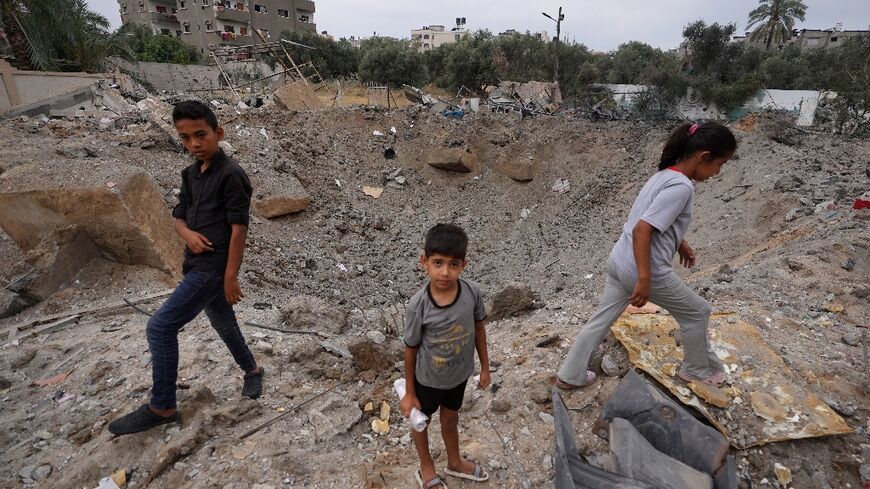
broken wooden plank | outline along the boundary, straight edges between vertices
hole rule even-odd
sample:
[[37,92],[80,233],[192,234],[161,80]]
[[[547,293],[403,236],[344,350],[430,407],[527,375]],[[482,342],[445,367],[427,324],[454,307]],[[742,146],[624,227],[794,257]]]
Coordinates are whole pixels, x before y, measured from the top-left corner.
[[609,438],[610,450],[614,457],[616,472],[624,476],[633,478],[647,482],[661,489],[712,489],[713,481],[710,475],[697,470],[655,449],[650,442],[646,440],[630,422],[622,418],[614,418],[610,423]]
[[605,426],[615,418],[627,419],[657,450],[686,464],[697,470],[709,474],[715,473],[725,461],[729,448],[729,441],[715,429],[700,422],[680,405],[665,395],[634,371],[630,370],[603,408],[600,421],[596,424],[597,434],[605,438],[609,436],[609,431]]
[[78,321],[80,317],[79,314],[61,319],[57,321],[22,332],[20,332],[13,337],[8,338],[1,343],[0,346],[1,347],[19,340],[42,334],[49,334],[57,331]]
[[[75,315],[79,316],[87,314],[100,313],[111,311],[111,310],[124,308],[129,306],[128,302],[121,301],[101,306],[96,306],[77,309],[50,315],[34,318],[9,327],[6,332],[18,332],[26,330],[36,325]],[[174,291],[170,290],[148,295],[130,302],[133,304],[138,304],[170,295]]]
[[256,323],[249,321],[245,321],[245,325],[267,330],[279,332],[281,333],[292,334],[315,335],[325,339],[331,338],[330,336],[324,333],[315,331],[302,330],[298,330],[294,329],[290,330]]

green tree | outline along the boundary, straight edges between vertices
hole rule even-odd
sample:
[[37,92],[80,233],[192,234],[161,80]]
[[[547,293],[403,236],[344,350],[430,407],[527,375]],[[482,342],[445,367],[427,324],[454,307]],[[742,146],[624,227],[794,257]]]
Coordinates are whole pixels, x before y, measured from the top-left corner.
[[866,135],[870,134],[870,73],[870,37],[865,36],[847,38],[840,47],[829,49],[813,49],[804,53],[807,71],[798,82],[804,88],[837,92],[830,105],[834,112],[836,130],[848,136]]
[[437,85],[445,89],[456,90],[463,86],[475,91],[481,91],[485,86],[499,83],[499,75],[495,62],[496,48],[492,34],[488,31],[478,31],[470,35],[464,37],[457,42],[439,47],[443,52],[443,65],[440,71],[430,74]]
[[154,62],[182,64],[192,64],[200,62],[201,57],[196,48],[184,42],[178,38],[166,35],[157,35],[147,26],[140,24],[130,23],[123,26],[110,36],[109,49],[109,54],[119,56],[132,61]]
[[345,39],[336,41],[313,32],[294,32],[286,31],[282,34],[282,38],[297,44],[283,43],[285,47],[296,63],[303,63],[312,62],[322,77],[328,79],[350,76],[358,72],[359,64],[359,50],[352,46],[350,42]]
[[7,33],[19,66],[48,70],[67,68],[94,71],[99,69],[109,49],[107,40],[109,23],[105,17],[89,9],[86,0],[0,0],[0,7],[4,29]]
[[385,83],[393,87],[399,87],[403,84],[419,85],[426,80],[425,66],[422,54],[412,45],[407,41],[384,38],[369,38],[362,43],[359,67],[359,75],[362,80],[380,83]]
[[754,42],[764,39],[765,49],[769,50],[773,41],[784,44],[790,37],[796,19],[804,21],[807,7],[802,0],[759,0],[760,5],[749,13],[747,29],[757,26],[748,39]]

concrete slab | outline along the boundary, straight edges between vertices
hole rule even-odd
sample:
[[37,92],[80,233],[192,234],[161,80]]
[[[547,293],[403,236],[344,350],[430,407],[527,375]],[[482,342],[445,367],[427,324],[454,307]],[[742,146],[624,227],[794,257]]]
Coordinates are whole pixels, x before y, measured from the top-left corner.
[[742,449],[778,441],[851,433],[851,429],[841,417],[815,395],[792,380],[796,377],[781,358],[764,340],[756,328],[732,314],[714,314],[712,324],[719,325],[711,330],[711,341],[714,349],[729,370],[733,385],[724,387],[723,392],[732,399],[725,408],[716,407],[702,400],[709,393],[693,391],[691,387],[675,376],[682,357],[682,347],[676,345],[674,335],[679,326],[671,316],[647,314],[625,314],[612,327],[614,335],[627,349],[632,363],[652,376],[684,403],[695,408],[721,432],[730,439],[733,446]]

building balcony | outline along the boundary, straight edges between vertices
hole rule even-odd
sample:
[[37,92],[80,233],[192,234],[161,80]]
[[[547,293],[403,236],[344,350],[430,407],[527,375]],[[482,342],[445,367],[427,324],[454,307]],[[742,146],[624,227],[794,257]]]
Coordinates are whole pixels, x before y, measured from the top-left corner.
[[215,18],[241,23],[248,23],[250,20],[250,12],[247,11],[231,9],[220,6],[215,6]]
[[153,12],[149,12],[149,20],[153,23],[168,23],[175,24],[179,22],[176,14]]
[[303,11],[312,13],[316,12],[315,6],[315,2],[310,0],[295,0],[295,6],[298,11]]

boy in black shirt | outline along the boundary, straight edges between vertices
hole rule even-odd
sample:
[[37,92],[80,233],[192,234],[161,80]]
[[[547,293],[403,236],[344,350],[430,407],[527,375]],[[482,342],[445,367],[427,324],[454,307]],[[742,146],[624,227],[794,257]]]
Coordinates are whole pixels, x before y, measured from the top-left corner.
[[185,240],[184,279],[169,298],[147,323],[147,337],[152,357],[152,395],[150,403],[110,423],[108,429],[112,434],[120,435],[138,432],[179,419],[176,407],[176,385],[178,365],[178,331],[203,311],[230,351],[235,361],[245,373],[242,396],[258,398],[262,391],[263,368],[257,365],[242,335],[232,307],[244,297],[238,279],[246,238],[252,189],[248,177],[238,164],[223,153],[218,144],[224,134],[214,113],[203,102],[187,101],[177,104],[173,112],[173,121],[184,146],[197,160],[183,171],[179,202],[173,211],[176,232]]

